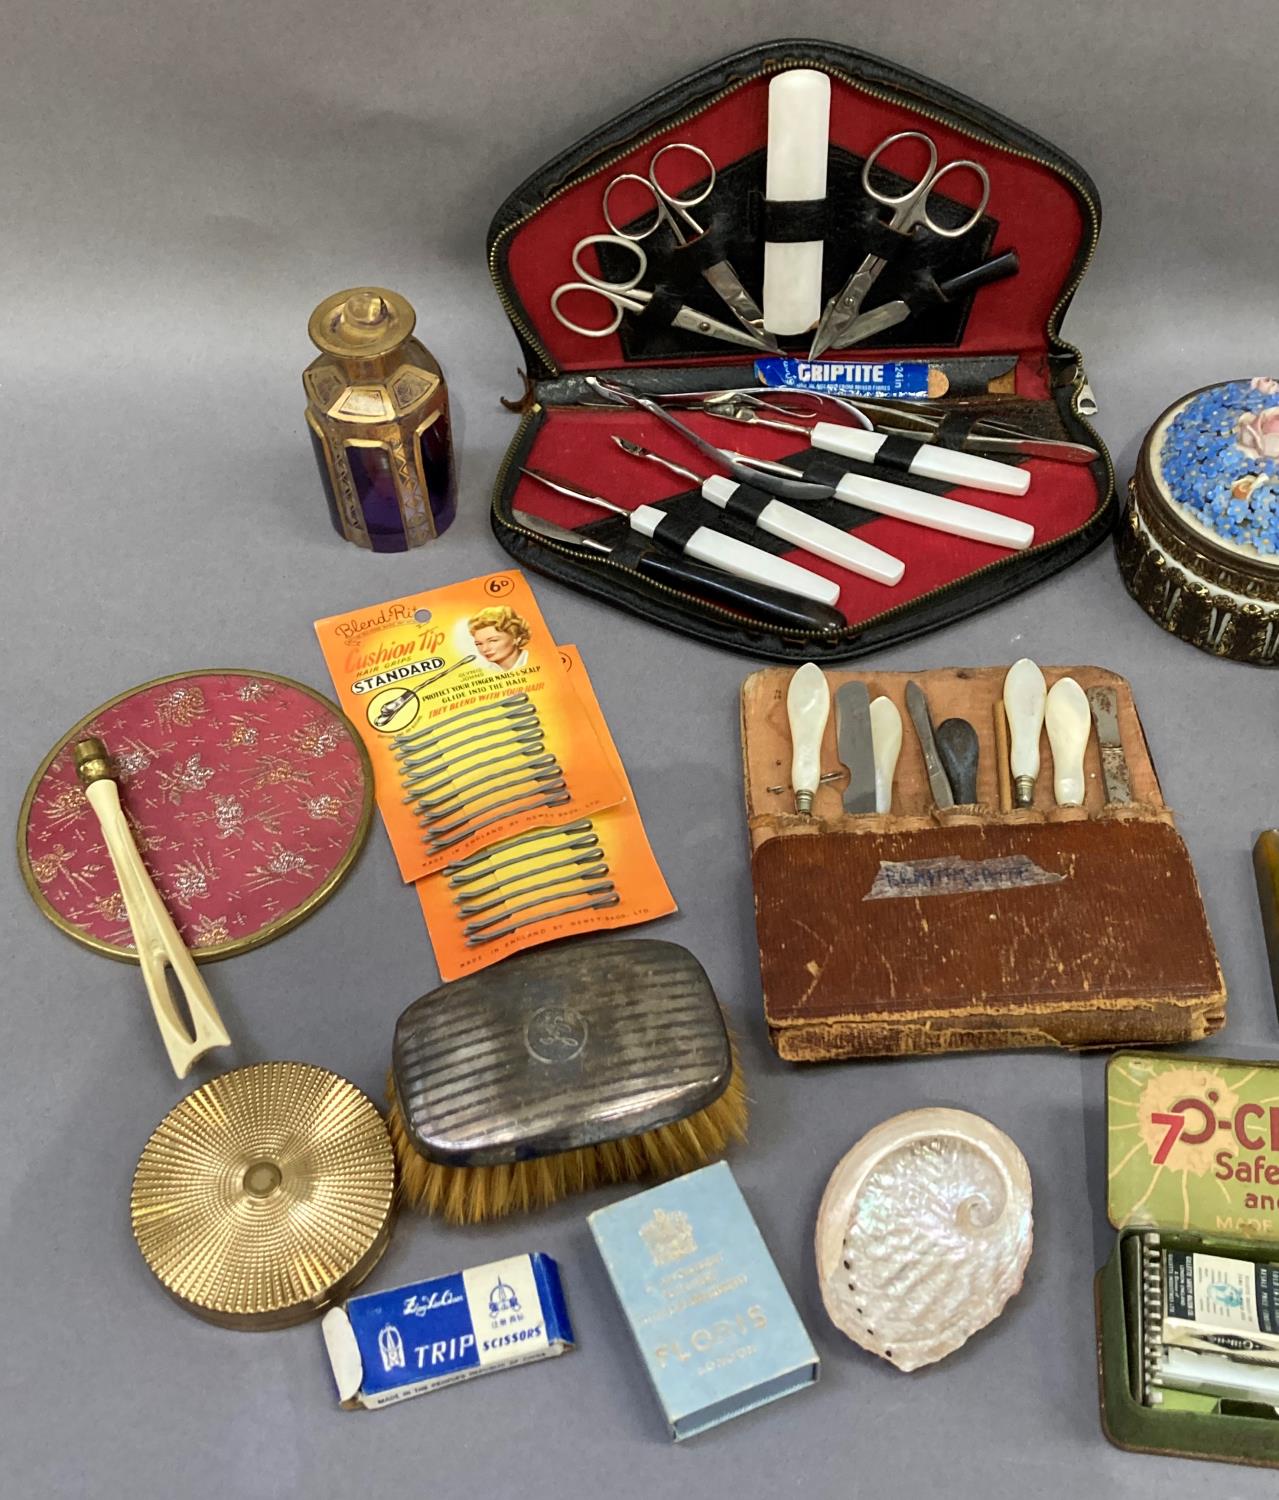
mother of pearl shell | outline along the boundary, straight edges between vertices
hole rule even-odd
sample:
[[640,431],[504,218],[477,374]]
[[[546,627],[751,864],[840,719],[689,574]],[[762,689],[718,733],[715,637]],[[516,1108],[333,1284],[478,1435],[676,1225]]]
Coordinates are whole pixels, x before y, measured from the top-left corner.
[[1000,1314],[1010,1297],[1020,1289],[1032,1246],[1031,1182],[1027,1162],[1010,1138],[980,1116],[955,1109],[925,1108],[895,1116],[869,1132],[841,1160],[828,1182],[819,1211],[814,1242],[823,1303],[833,1322],[854,1342],[908,1371],[943,1358]]

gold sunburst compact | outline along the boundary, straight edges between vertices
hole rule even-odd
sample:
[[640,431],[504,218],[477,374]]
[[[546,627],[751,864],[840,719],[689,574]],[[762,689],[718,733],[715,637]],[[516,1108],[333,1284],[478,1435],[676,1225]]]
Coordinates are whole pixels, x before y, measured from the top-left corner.
[[314,1317],[356,1287],[376,1265],[388,1242],[394,1209],[395,1167],[391,1144],[378,1109],[354,1084],[323,1068],[291,1062],[270,1062],[230,1071],[195,1090],[170,1111],[147,1142],[134,1176],[131,1199],[132,1230],[148,1266],[173,1297],[194,1314],[226,1327],[275,1330]]

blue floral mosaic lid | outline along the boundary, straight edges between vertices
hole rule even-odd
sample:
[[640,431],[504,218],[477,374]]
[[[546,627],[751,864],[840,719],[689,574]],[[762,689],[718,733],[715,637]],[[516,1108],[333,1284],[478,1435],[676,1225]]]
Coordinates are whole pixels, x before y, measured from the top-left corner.
[[1163,420],[1152,444],[1154,474],[1165,497],[1220,544],[1273,565],[1279,565],[1279,379],[1260,377],[1208,387],[1171,411]]

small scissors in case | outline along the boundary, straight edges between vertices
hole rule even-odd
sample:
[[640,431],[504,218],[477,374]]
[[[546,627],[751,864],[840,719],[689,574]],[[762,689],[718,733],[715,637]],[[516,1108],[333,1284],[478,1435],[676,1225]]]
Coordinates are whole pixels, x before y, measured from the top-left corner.
[[[603,196],[603,215],[611,233],[632,241],[645,240],[665,224],[680,247],[689,247],[708,232],[688,211],[706,200],[715,188],[717,175],[712,158],[693,143],[676,141],[658,149],[651,158],[646,175],[625,171],[609,181]],[[703,276],[740,325],[755,336],[761,347],[780,352],[776,341],[763,327],[763,313],[724,256],[700,269]],[[683,194],[672,192],[659,178],[659,164],[664,156],[677,152],[689,153],[705,165],[708,175],[702,184]],[[653,202],[653,220],[637,231],[614,218],[610,199],[622,183],[636,184]]]
[[[885,227],[904,236],[921,224],[941,238],[958,239],[973,230],[980,220],[990,197],[990,180],[986,169],[972,159],[960,158],[938,166],[939,154],[935,141],[921,131],[902,131],[884,138],[864,161],[861,176],[863,190],[874,202],[894,210]],[[829,302],[818,325],[808,357],[814,360],[830,347],[843,346],[858,317],[865,298],[889,261],[873,253],[867,255],[840,292]],[[872,185],[870,173],[883,152],[896,143],[907,139],[923,141],[928,153],[928,164],[919,182],[900,195],[890,195]],[[929,199],[945,175],[966,169],[974,174],[982,187],[978,204],[960,225],[947,227],[936,221],[929,211]]]
[[[573,332],[589,337],[604,337],[618,330],[625,312],[640,313],[646,309],[656,294],[638,287],[647,270],[647,255],[634,238],[611,234],[586,236],[573,249],[572,264],[580,279],[560,284],[551,296],[551,308],[558,321]],[[771,346],[749,329],[713,319],[685,304],[679,304],[670,321],[674,327],[756,350],[766,350]],[[600,244],[610,244],[633,253],[637,267],[633,275],[625,280],[607,280],[588,271],[581,263],[580,256],[586,248]],[[612,304],[614,311],[611,321],[599,327],[588,327],[573,321],[560,310],[560,300],[569,292],[593,294]]]

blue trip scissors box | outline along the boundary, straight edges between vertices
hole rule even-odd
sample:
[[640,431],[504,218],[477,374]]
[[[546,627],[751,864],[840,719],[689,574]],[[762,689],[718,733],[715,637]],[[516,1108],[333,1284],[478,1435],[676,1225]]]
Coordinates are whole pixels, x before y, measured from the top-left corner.
[[356,1297],[327,1313],[321,1327],[343,1407],[380,1407],[493,1370],[551,1357],[573,1347],[574,1340],[555,1259],[533,1252],[425,1281]]
[[720,1162],[590,1214],[589,1223],[675,1440],[686,1438],[816,1382],[820,1361],[728,1165]]

